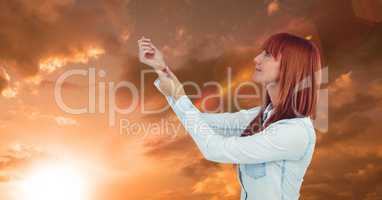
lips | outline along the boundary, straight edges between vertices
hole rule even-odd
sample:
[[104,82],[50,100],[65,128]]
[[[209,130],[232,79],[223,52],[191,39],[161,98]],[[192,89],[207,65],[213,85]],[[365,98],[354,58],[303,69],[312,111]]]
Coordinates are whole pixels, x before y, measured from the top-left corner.
[[261,68],[261,65],[259,64],[255,64],[255,71],[259,72],[263,71],[259,68]]

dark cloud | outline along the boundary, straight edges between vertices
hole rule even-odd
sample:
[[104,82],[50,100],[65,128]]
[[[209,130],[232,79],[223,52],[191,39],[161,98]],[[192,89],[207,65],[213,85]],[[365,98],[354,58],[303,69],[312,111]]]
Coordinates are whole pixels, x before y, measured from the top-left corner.
[[69,0],[59,1],[41,0],[32,2],[19,0],[14,1],[0,1],[0,23],[2,27],[0,31],[0,59],[8,63],[11,67],[16,68],[22,75],[32,75],[37,73],[39,60],[48,56],[55,55],[62,55],[70,56],[79,51],[90,46],[100,46],[111,51],[117,51],[121,44],[120,35],[126,27],[128,1],[117,0],[109,1],[100,0],[94,1],[77,1]]
[[[373,117],[368,115],[368,111],[369,111],[381,105],[381,101],[379,101],[371,95],[363,94],[358,94],[353,102],[348,103],[337,109],[333,108],[330,110],[329,119],[329,132],[324,134],[319,144],[324,146],[329,145],[336,142],[342,142],[345,140],[353,140],[355,136],[364,134],[368,132],[371,128],[375,126],[379,126]],[[330,99],[334,101],[336,99]]]
[[0,93],[8,86],[9,82],[9,75],[6,71],[1,65],[0,68]]
[[195,180],[201,180],[205,178],[209,175],[218,170],[222,170],[217,163],[211,162],[203,158],[199,159],[197,159],[193,160],[190,164],[182,168],[181,171],[184,176],[191,178]]
[[1,77],[0,78],[0,92],[4,90],[7,86],[8,82],[7,80]]
[[[191,151],[191,150],[195,150],[193,147],[193,142],[190,137],[186,136],[182,136],[172,140],[170,140],[166,137],[158,139],[154,141],[148,142],[145,145],[147,149],[146,154],[151,156],[155,156],[159,158],[171,157],[175,155],[181,154],[185,154]],[[182,131],[184,131],[183,129],[182,127]]]
[[[370,153],[360,156],[356,156],[350,152],[342,151],[334,146],[330,148],[330,153],[337,155],[335,157],[317,157],[313,160],[312,165],[304,181],[302,189],[302,195],[309,199],[342,199],[344,198],[357,200],[360,199],[365,199],[370,194],[378,192],[377,187],[380,187],[382,179],[381,172],[381,158],[372,153]],[[373,199],[380,199],[382,196],[378,196],[379,197]],[[379,192],[378,195],[382,195]]]

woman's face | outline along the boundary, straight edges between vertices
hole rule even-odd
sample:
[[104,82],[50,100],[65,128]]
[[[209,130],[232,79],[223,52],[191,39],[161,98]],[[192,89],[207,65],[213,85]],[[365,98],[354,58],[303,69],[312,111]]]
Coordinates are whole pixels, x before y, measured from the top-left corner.
[[255,71],[252,78],[257,83],[265,84],[266,85],[269,83],[277,83],[279,74],[281,55],[278,56],[278,58],[273,57],[272,54],[269,53],[264,50],[261,53],[254,58],[255,67]]

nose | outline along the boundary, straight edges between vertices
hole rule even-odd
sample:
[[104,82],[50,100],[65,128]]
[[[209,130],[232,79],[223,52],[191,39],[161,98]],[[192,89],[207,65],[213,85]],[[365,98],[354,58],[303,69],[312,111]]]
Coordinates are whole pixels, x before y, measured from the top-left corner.
[[253,60],[255,64],[259,64],[261,60],[260,55],[257,55]]

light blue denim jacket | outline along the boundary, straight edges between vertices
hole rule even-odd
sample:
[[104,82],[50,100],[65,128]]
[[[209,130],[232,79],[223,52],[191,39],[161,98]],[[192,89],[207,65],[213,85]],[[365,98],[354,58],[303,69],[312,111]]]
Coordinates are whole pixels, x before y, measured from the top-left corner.
[[[187,96],[183,95],[177,100],[170,96],[165,96],[168,102],[188,133],[189,133],[204,157],[208,160],[220,163],[231,163],[238,164],[237,171],[239,180],[241,187],[241,200],[297,200],[300,195],[300,189],[304,175],[311,161],[314,149],[316,139],[314,127],[310,117],[288,119],[280,120],[271,124],[261,132],[251,136],[244,137],[240,137],[240,135],[251,121],[260,112],[260,107],[255,107],[247,110],[243,109],[237,112],[231,113],[202,113],[195,107]],[[158,78],[154,83],[158,90],[160,91]]]

